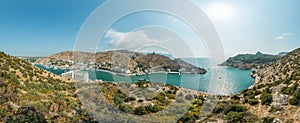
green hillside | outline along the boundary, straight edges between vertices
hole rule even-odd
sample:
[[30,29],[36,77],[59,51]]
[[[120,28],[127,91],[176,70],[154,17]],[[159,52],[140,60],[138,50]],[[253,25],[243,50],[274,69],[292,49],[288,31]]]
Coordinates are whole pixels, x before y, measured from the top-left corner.
[[17,58],[7,55],[0,51],[0,108],[0,121],[7,122],[74,122],[93,121],[89,117],[87,112],[81,109],[81,104],[79,100],[76,95],[74,95],[75,88],[72,83],[62,81],[63,78],[61,78],[52,74],[42,70],[34,67],[29,63]]

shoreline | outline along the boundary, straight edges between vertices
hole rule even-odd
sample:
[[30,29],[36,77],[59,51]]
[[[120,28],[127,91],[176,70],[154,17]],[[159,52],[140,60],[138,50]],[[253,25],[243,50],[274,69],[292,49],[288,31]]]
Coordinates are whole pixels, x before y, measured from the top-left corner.
[[[136,73],[132,74],[131,72],[131,74],[123,73],[118,73],[108,70],[98,69],[94,69],[91,68],[87,69],[83,69],[83,71],[90,71],[95,72],[97,71],[107,73],[113,75],[129,77],[142,77],[143,79],[143,75],[145,78],[145,76],[149,76],[151,74],[170,74],[175,75],[175,74],[179,75],[183,74],[187,75],[185,74],[191,74],[196,75],[192,72],[170,72],[160,71],[154,72],[147,74],[137,75]],[[255,87],[255,80],[256,79],[252,80],[248,87],[244,89],[244,90],[252,88],[254,85]],[[106,81],[104,80],[103,80],[96,78],[94,79],[89,79],[89,81],[93,82],[102,81]],[[196,91],[207,93],[205,91],[197,90]],[[224,67],[224,69],[230,68],[229,69],[232,67]],[[231,95],[236,94],[238,93],[230,93],[232,94],[228,94]],[[198,75],[206,75],[204,74],[195,74]],[[72,71],[75,69],[70,69],[68,70]],[[39,64],[37,64],[43,66],[45,65]],[[235,69],[239,69],[237,68],[232,68]],[[240,94],[242,92],[241,90]]]
[[[139,75],[136,75],[139,73],[129,73],[131,74],[125,73],[117,73],[112,71],[100,69],[95,69],[95,71],[99,71],[109,73],[114,75],[129,76],[127,77],[134,76],[141,76],[153,74],[195,74],[194,72],[166,72],[162,71],[156,72],[147,73]],[[196,75],[200,75],[202,74],[197,73],[196,74]]]

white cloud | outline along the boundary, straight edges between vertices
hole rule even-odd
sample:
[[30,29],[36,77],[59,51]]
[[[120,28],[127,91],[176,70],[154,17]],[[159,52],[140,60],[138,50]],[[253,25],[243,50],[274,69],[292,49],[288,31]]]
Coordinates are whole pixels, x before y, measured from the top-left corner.
[[105,51],[114,50],[126,50],[140,52],[151,52],[156,51],[154,52],[158,53],[170,54],[177,57],[187,57],[192,58],[196,56],[203,57],[207,57],[208,55],[206,48],[203,43],[195,38],[186,37],[186,38],[182,37],[171,31],[167,29],[154,27],[150,27],[132,32],[120,32],[116,30],[112,29],[108,31],[106,35],[104,36],[106,40],[104,45],[100,45],[105,48],[98,48]]
[[143,30],[139,30],[134,32],[119,32],[113,29],[109,30],[105,36],[105,37],[109,39],[108,45],[109,45],[114,49],[122,49],[133,50],[147,44],[156,44],[160,42],[159,40],[150,38]]
[[291,35],[293,35],[293,33],[285,33],[279,36],[275,37],[275,40],[282,40],[286,38]]

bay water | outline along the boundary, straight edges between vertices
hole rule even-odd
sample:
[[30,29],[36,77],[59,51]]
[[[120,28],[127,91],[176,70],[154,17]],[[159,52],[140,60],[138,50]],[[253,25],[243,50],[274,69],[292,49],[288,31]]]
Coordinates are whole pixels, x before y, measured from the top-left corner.
[[[229,93],[239,93],[247,88],[253,84],[254,79],[250,77],[252,70],[242,70],[235,68],[221,67],[222,71],[226,74],[225,82],[219,83],[213,83],[212,78],[217,77],[212,75],[212,71],[210,65],[210,60],[206,58],[199,58],[195,59],[191,58],[184,58],[183,60],[190,63],[198,66],[207,70],[207,73],[203,74],[175,73],[153,73],[148,75],[136,76],[123,76],[111,73],[106,71],[94,70],[89,70],[89,78],[92,80],[99,80],[108,81],[115,82],[113,81],[131,82],[135,82],[143,80],[154,82],[159,82],[172,85],[199,91],[205,92],[209,92],[209,87],[213,84],[223,84],[223,87],[230,91]],[[41,65],[37,65],[35,66],[46,70],[58,75],[62,74],[63,72],[67,72],[67,70],[57,69],[51,68],[47,68]]]

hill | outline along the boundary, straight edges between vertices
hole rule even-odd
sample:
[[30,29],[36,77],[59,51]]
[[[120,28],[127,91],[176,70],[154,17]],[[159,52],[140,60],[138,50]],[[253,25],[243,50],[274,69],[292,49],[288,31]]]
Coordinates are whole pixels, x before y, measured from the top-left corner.
[[277,61],[281,56],[277,55],[262,54],[261,52],[257,52],[256,54],[240,54],[236,56],[232,57],[231,57],[224,62],[225,63],[220,64],[220,66],[225,66],[232,67],[236,68],[249,70],[253,68],[262,68],[266,66],[270,63]]
[[[60,61],[70,61],[74,60],[73,56],[74,52],[72,51],[64,51],[66,52],[62,52],[51,55],[47,57],[37,59],[35,62],[38,63],[43,63],[45,64],[49,62]],[[87,59],[89,59],[93,57],[93,54],[92,53],[80,52],[76,52],[76,55],[81,56],[81,59],[76,59],[79,61],[83,61]]]
[[77,122],[92,121],[92,119],[88,116],[87,112],[81,109],[81,104],[78,98],[74,93],[76,89],[73,85],[73,83],[66,79],[59,76],[54,75],[46,71],[36,68],[29,63],[23,60],[7,55],[0,51],[0,105],[0,122]]
[[[192,122],[227,122],[231,123],[242,122],[260,122],[264,123],[275,122],[285,122],[289,123],[300,122],[300,110],[299,106],[300,94],[300,48],[280,58],[275,62],[270,62],[268,66],[255,70],[252,75],[255,79],[255,84],[250,88],[244,91],[240,94],[224,96],[215,96],[220,99],[211,114],[204,118],[200,116],[202,110],[211,110],[202,107],[209,105],[203,102],[211,97],[206,94],[198,92],[192,95],[183,95],[185,99],[192,99],[192,104],[189,110],[184,116],[180,118],[179,123]],[[93,121],[88,115],[86,111],[81,108],[82,106],[76,94],[85,89],[76,90],[72,82],[64,82],[61,77],[55,75],[34,67],[30,64],[20,59],[1,53],[0,54],[0,65],[1,69],[0,74],[0,119],[4,122],[23,122],[27,121],[34,122],[78,122]],[[174,101],[174,95],[177,95],[175,90],[181,91],[181,88],[175,88],[167,86],[173,90],[166,89],[164,93],[159,95],[152,100],[147,98],[140,99],[136,99],[126,96],[118,90],[115,83],[101,83],[104,85],[101,89],[106,95],[110,102],[121,110],[133,114],[141,115],[154,113],[161,110],[171,101]],[[98,95],[89,91],[82,91],[92,93],[83,95],[96,100]],[[149,58],[144,54],[141,55],[137,54],[136,60],[140,59]],[[135,86],[143,88],[150,85],[147,83],[138,84]],[[146,104],[155,103],[158,107],[146,105],[146,106],[141,105],[146,101]],[[101,117],[107,121],[114,121],[113,117]],[[153,57],[154,62],[157,54],[146,54]],[[127,105],[127,102],[132,102],[136,105]],[[110,115],[110,110],[106,110],[106,115]],[[164,119],[159,117],[163,122],[171,117]],[[122,53],[124,58],[127,55]]]
[[259,115],[264,115],[268,114],[269,117],[277,117],[281,119],[285,122],[300,122],[300,107],[299,109],[300,103],[300,85],[299,87],[300,81],[300,48],[287,54],[275,62],[269,64],[269,66],[259,69],[255,70],[252,75],[255,79],[255,84],[248,90],[247,90],[242,94],[244,99],[253,102],[259,101],[260,103],[253,112]]
[[154,53],[148,54],[141,53],[128,51],[124,50],[118,50],[116,51],[100,52],[93,54],[92,53],[76,52],[76,54],[70,51],[63,52],[48,56],[48,57],[38,59],[35,63],[43,64],[52,63],[53,65],[62,66],[67,64],[69,67],[71,61],[80,62],[84,62],[97,63],[92,67],[99,69],[108,70],[116,72],[125,73],[135,73],[135,74],[139,73],[143,74],[153,72],[167,71],[172,72],[190,72],[202,74],[206,73],[206,70],[193,65],[188,63],[181,59],[172,59],[164,55]]
[[[228,122],[233,123],[240,122],[244,122],[279,123],[296,123],[300,122],[300,85],[300,48],[288,53],[282,57],[278,58],[275,55],[276,61],[273,56],[265,55],[258,53],[255,55],[239,55],[235,58],[239,61],[247,63],[252,63],[253,59],[261,60],[261,56],[267,56],[268,61],[266,66],[257,68],[253,72],[251,76],[255,78],[255,82],[253,86],[239,94],[227,96],[221,96],[220,100],[216,106],[213,111],[213,115],[209,116],[203,120],[197,120],[198,117],[192,116],[199,113],[193,110],[181,119],[189,121],[192,119],[191,122],[199,121],[200,122]],[[246,57],[250,57],[250,62],[247,62]],[[273,58],[274,62],[271,62]],[[246,60],[245,62],[242,59]]]

